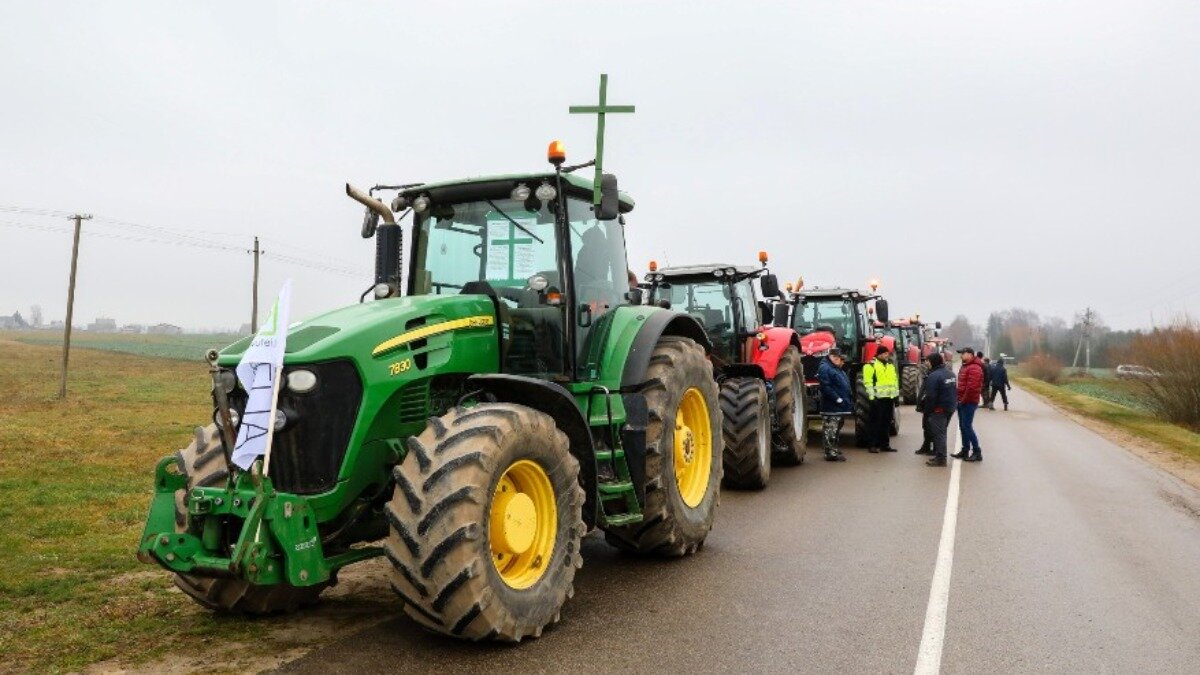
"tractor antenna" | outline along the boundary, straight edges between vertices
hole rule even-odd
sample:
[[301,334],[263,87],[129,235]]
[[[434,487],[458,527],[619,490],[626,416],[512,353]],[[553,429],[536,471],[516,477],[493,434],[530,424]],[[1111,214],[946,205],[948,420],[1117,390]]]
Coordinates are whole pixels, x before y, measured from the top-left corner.
[[601,183],[603,172],[603,153],[605,126],[605,114],[610,113],[635,113],[635,105],[607,105],[607,74],[600,74],[599,105],[569,106],[569,114],[597,114],[597,134],[595,158],[594,162],[595,170],[593,188],[593,204],[598,207],[601,202]]

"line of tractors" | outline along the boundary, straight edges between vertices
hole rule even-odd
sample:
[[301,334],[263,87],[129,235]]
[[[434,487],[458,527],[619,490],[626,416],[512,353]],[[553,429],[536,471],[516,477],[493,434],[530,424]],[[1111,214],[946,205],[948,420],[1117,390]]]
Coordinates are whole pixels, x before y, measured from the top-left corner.
[[859,386],[856,434],[863,441],[865,393],[858,373],[882,344],[899,353],[906,402],[914,400],[922,354],[948,346],[918,319],[889,321],[887,302],[874,291],[779,285],[762,253],[758,265],[706,264],[650,270],[642,282],[631,284],[625,240],[635,200],[618,189],[615,175],[598,172],[594,181],[578,174],[594,162],[569,167],[558,142],[550,145],[548,171],[345,190],[366,209],[361,235],[375,240],[375,280],[357,302],[288,326],[268,472],[261,461],[245,472],[231,462],[232,443],[249,396],[234,372],[251,337],[209,355],[214,416],[185,447],[156,465],[154,497],[138,549],[139,559],[165,567],[188,597],[213,610],[258,614],[292,611],[315,602],[348,564],[383,556],[407,616],[432,631],[472,640],[521,641],[555,623],[572,591],[584,536],[598,529],[612,546],[634,554],[683,557],[700,549],[713,525],[720,487],[766,487],[772,467],[803,463],[810,418],[819,414],[814,381],[817,362],[830,347],[839,345]]

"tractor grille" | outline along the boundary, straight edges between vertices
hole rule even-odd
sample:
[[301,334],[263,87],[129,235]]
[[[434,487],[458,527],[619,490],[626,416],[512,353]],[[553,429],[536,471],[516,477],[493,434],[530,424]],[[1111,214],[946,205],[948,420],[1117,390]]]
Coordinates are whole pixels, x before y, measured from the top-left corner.
[[274,436],[270,473],[277,490],[299,494],[315,494],[334,489],[346,453],[362,399],[362,384],[355,367],[350,361],[331,361],[284,368],[284,373],[301,368],[314,371],[318,383],[315,389],[305,394],[297,394],[281,386],[278,406],[289,417],[288,425]]
[[399,406],[399,419],[403,423],[423,422],[429,415],[428,405],[429,397],[429,379],[423,379],[406,385],[401,391],[398,398]]

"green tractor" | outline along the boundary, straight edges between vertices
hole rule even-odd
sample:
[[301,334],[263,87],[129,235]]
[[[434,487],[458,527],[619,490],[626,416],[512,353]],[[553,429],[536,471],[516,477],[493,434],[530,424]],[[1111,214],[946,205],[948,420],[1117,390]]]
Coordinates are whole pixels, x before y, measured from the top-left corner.
[[[382,555],[391,562],[391,583],[413,621],[436,632],[472,640],[521,641],[557,621],[581,563],[581,538],[596,527],[622,551],[680,557],[700,549],[713,523],[722,471],[721,413],[704,330],[691,316],[641,304],[640,291],[628,288],[624,217],[635,207],[610,173],[582,179],[563,166],[564,154],[556,141],[549,155],[554,170],[360,191],[347,185],[347,194],[368,207],[362,235],[376,238],[376,283],[358,303],[289,326],[270,460],[240,471],[230,460],[232,440],[248,399],[233,372],[250,339],[212,354],[214,423],[197,430],[191,445],[157,463],[154,497],[138,556],[168,569],[183,592],[208,609],[260,614],[292,610],[316,601],[345,565]],[[401,217],[412,215],[409,265],[404,275]],[[394,190],[391,208],[373,194]]]

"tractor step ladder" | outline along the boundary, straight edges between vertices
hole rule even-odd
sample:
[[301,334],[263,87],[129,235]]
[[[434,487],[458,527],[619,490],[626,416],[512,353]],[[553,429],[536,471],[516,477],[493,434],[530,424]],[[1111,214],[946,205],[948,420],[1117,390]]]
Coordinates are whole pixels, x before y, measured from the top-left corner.
[[626,525],[641,522],[643,518],[641,508],[628,466],[624,450],[620,446],[620,435],[619,430],[612,420],[611,407],[611,394],[605,387],[595,387],[592,391],[588,401],[588,414],[590,419],[591,398],[597,394],[603,394],[606,408],[608,437],[610,449],[599,449],[594,452],[598,466],[607,465],[611,468],[613,479],[596,483],[598,495],[602,505],[601,512],[605,524],[612,526]]

